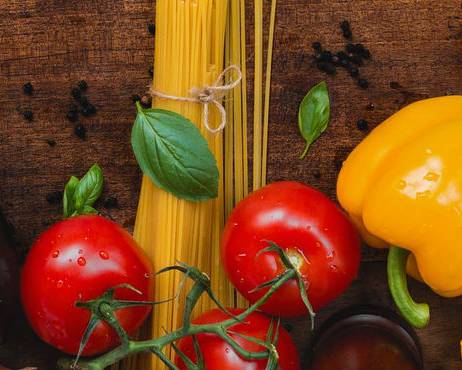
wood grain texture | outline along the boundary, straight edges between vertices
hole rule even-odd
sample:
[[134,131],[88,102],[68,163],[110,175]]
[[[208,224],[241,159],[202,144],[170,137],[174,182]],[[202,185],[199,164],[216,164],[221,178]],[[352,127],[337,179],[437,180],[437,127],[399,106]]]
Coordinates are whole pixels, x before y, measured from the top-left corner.
[[[70,174],[80,175],[95,161],[104,168],[106,183],[104,197],[116,196],[121,207],[107,212],[129,230],[133,227],[139,188],[140,174],[129,145],[129,134],[135,114],[130,98],[134,93],[143,94],[149,82],[148,70],[153,57],[153,39],[146,29],[153,18],[154,0],[8,0],[0,3],[0,202],[7,217],[16,229],[16,236],[23,252],[46,226],[60,218],[60,205],[47,203],[47,194],[61,190]],[[306,182],[328,193],[330,197],[335,198],[335,183],[339,166],[347,154],[365,135],[354,127],[359,118],[367,119],[373,127],[406,103],[426,97],[462,93],[462,4],[460,0],[279,0],[275,41],[269,143],[268,173],[269,181],[292,179]],[[458,341],[462,336],[461,299],[443,300],[421,285],[414,283],[410,286],[418,299],[429,302],[432,309],[431,327],[419,332],[424,350],[427,370],[460,370]],[[356,42],[364,42],[374,56],[361,70],[372,86],[366,90],[359,89],[343,69],[331,78],[316,70],[312,57],[311,42],[320,40],[328,49],[339,50],[345,45],[337,24],[344,19],[350,20]],[[305,160],[297,159],[304,145],[296,127],[298,103],[310,87],[323,79],[327,79],[332,99],[332,121],[326,133],[314,144]],[[364,261],[359,278],[344,296],[318,315],[318,324],[338,309],[357,303],[373,302],[392,307],[386,284],[384,254],[364,247]],[[0,363],[16,368],[27,365],[52,370],[57,353],[43,344],[31,334],[22,318],[18,316],[6,344],[0,346]],[[73,125],[65,119],[67,107],[71,102],[70,89],[82,78],[89,83],[88,97],[98,108],[98,115],[80,120],[87,129],[87,138],[84,142],[73,135]],[[302,350],[309,346],[306,322],[294,323],[292,332]],[[32,97],[22,94],[22,85],[30,80],[36,89]],[[35,119],[31,124],[20,115],[26,109],[32,109]],[[248,1],[248,27],[252,27],[252,2]],[[389,82],[398,82],[401,88],[392,89]],[[254,53],[249,46],[249,67]],[[48,143],[49,139],[57,143],[53,148]],[[247,42],[252,45],[252,31]],[[374,110],[365,109],[372,102]]]

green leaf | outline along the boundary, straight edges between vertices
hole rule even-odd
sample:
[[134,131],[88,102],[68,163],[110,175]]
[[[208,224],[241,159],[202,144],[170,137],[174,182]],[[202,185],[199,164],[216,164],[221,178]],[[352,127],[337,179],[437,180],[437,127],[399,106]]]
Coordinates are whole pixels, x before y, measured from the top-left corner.
[[75,211],[75,207],[73,197],[76,188],[79,183],[79,179],[74,176],[71,176],[70,180],[68,182],[65,187],[63,198],[63,209],[64,217],[66,218],[71,216]]
[[325,131],[328,125],[330,117],[330,103],[328,90],[326,82],[323,81],[315,86],[309,91],[300,104],[298,118],[300,132],[306,142],[306,147],[300,158],[304,158],[306,155],[312,143],[318,139],[321,134]]
[[85,213],[85,208],[93,213],[90,208],[94,204],[101,194],[103,189],[103,176],[101,168],[95,163],[90,169],[83,177],[79,182],[74,192],[73,197],[75,208],[79,214]]
[[165,110],[157,109],[143,109],[137,103],[138,113],[132,130],[131,141],[133,150],[141,170],[152,179],[157,186],[181,198],[193,201],[200,201],[215,198],[218,193],[218,180],[219,174],[216,161],[208,146],[207,142],[193,123],[179,114]]

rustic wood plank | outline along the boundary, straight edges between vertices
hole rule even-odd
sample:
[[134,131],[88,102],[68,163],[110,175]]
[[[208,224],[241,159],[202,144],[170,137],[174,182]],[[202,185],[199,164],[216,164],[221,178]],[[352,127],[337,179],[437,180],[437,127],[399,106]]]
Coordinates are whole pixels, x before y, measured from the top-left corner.
[[[140,175],[129,145],[129,134],[134,116],[130,95],[144,92],[149,81],[148,69],[153,56],[153,40],[147,31],[147,25],[153,18],[154,0],[102,0],[98,1],[32,0],[11,0],[0,2],[0,156],[0,202],[8,218],[15,227],[18,240],[25,250],[38,233],[60,217],[60,205],[47,203],[47,194],[61,190],[69,174],[81,175],[94,161],[102,164],[106,177],[105,197],[116,195],[121,208],[108,211],[112,217],[130,230],[133,226],[139,188]],[[310,183],[335,198],[335,183],[339,165],[346,155],[365,135],[354,127],[359,118],[366,118],[373,127],[404,104],[425,97],[462,92],[462,5],[460,0],[279,0],[274,56],[268,175],[270,181],[293,179]],[[462,299],[448,300],[440,298],[419,284],[411,284],[417,298],[429,302],[432,308],[432,321],[429,328],[419,332],[425,352],[426,370],[459,369],[458,340],[462,335],[462,324],[458,312],[462,304]],[[344,19],[350,20],[355,38],[370,48],[374,58],[361,69],[372,85],[368,90],[360,90],[344,70],[333,77],[327,77],[316,69],[311,57],[311,43],[318,40],[331,50],[341,49],[345,45],[337,24]],[[322,79],[327,79],[332,97],[333,108],[331,125],[302,162],[297,158],[305,145],[298,132],[296,121],[298,104],[308,89]],[[336,310],[357,303],[373,302],[392,307],[386,284],[384,254],[364,247],[364,261],[360,276],[346,294],[319,314],[319,323]],[[52,370],[57,354],[32,335],[20,316],[14,323],[9,340],[0,347],[0,363],[14,367],[33,365]],[[88,98],[99,108],[96,117],[81,120],[87,129],[87,138],[84,142],[73,135],[73,125],[65,119],[66,107],[73,101],[68,92],[82,78],[89,83]],[[298,323],[292,332],[302,350],[307,348],[309,336],[304,323]],[[22,86],[27,80],[33,83],[35,90],[33,97],[23,95]],[[35,119],[31,124],[20,115],[24,109],[32,109]],[[252,27],[252,2],[248,1],[248,27]],[[397,82],[402,88],[390,88],[390,82]],[[249,47],[249,66],[252,66],[252,49]],[[365,109],[369,103],[374,103],[375,110]],[[57,143],[53,148],[48,143],[51,139]],[[247,42],[252,45],[252,31]]]

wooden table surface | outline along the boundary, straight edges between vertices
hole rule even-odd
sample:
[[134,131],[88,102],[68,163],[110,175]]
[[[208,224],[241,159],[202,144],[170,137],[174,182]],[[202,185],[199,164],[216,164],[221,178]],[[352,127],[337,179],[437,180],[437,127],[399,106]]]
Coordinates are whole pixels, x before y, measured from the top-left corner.
[[[9,221],[14,225],[21,255],[41,231],[60,217],[60,205],[47,202],[47,195],[60,191],[70,174],[80,175],[96,161],[104,168],[106,183],[104,197],[116,196],[120,207],[107,212],[129,230],[133,227],[140,182],[140,172],[130,149],[129,135],[135,114],[130,96],[145,92],[150,78],[148,71],[153,57],[153,38],[146,29],[153,18],[154,0],[4,0],[0,4],[0,203]],[[462,5],[460,0],[281,0],[279,5],[275,42],[269,142],[268,181],[291,179],[307,182],[335,197],[335,183],[339,166],[347,154],[366,135],[355,127],[355,122],[362,117],[373,127],[406,103],[426,97],[462,93]],[[429,302],[432,310],[431,325],[420,333],[427,370],[453,370],[462,368],[459,358],[459,340],[462,336],[462,299],[442,299],[422,285],[410,283],[416,299]],[[374,56],[361,70],[370,83],[368,90],[361,90],[344,70],[328,78],[314,66],[311,43],[320,40],[328,49],[339,50],[345,45],[337,24],[345,18],[351,22],[355,41],[364,43]],[[319,314],[318,324],[338,309],[357,303],[376,303],[393,308],[387,289],[384,254],[364,247],[362,268],[359,277],[345,295]],[[327,131],[313,147],[305,160],[297,159],[304,146],[297,129],[297,106],[307,90],[322,79],[327,79],[332,99],[332,121]],[[22,318],[18,316],[6,344],[0,346],[0,363],[16,368],[23,366],[37,366],[41,369],[51,369],[58,354],[33,336]],[[72,101],[68,91],[82,78],[89,83],[88,97],[98,108],[98,115],[80,120],[87,130],[86,141],[73,135],[74,127],[65,117],[67,107]],[[297,322],[292,331],[302,351],[309,341],[305,324]],[[22,94],[22,85],[30,80],[36,88],[32,97]],[[20,113],[28,109],[34,112],[34,122],[26,122]],[[248,1],[248,26],[252,26],[252,2]],[[249,46],[249,62],[251,66],[253,51]]]

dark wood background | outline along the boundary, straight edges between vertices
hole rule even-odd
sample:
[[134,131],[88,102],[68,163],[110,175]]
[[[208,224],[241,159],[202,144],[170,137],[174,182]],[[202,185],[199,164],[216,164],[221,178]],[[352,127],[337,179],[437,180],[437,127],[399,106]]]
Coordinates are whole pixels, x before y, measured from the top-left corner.
[[[0,203],[15,232],[19,244],[18,251],[22,255],[37,235],[60,216],[60,204],[49,204],[46,196],[62,189],[70,174],[80,175],[95,161],[104,168],[106,183],[104,197],[116,196],[120,207],[107,212],[129,230],[133,227],[141,174],[129,147],[129,134],[135,113],[130,96],[145,91],[150,79],[148,71],[152,61],[154,38],[147,32],[147,26],[153,19],[154,0],[2,0],[0,8]],[[336,178],[339,166],[349,151],[366,135],[355,127],[355,122],[361,118],[367,119],[372,127],[407,103],[426,97],[462,93],[462,4],[459,0],[280,0],[275,40],[268,170],[269,181],[292,179],[306,182],[326,192],[334,199]],[[428,302],[433,310],[430,327],[418,332],[423,345],[426,370],[449,370],[462,368],[459,358],[459,340],[462,336],[462,299],[442,299],[423,286],[412,282],[411,288],[416,298]],[[350,20],[355,40],[368,46],[374,57],[361,70],[370,83],[370,89],[360,90],[344,70],[329,78],[316,69],[312,57],[311,43],[318,40],[332,50],[341,50],[345,44],[337,25],[344,19]],[[296,121],[298,104],[310,86],[326,78],[332,95],[332,121],[327,131],[313,147],[305,160],[297,159],[305,144],[299,135]],[[340,308],[356,303],[376,303],[392,307],[386,284],[384,254],[365,248],[361,274],[348,292],[319,315],[318,323]],[[51,369],[58,354],[35,338],[19,314],[6,343],[0,347],[0,363],[12,367],[37,366],[41,369]],[[65,119],[67,106],[73,101],[68,92],[82,78],[89,83],[88,97],[98,108],[98,115],[80,121],[87,129],[86,141],[73,135],[73,125]],[[302,351],[308,346],[306,324],[293,324],[293,333]],[[32,97],[22,94],[22,85],[30,80],[36,89]],[[31,108],[35,118],[33,122],[26,122],[20,113]],[[249,62],[251,66],[253,49],[249,47]],[[250,11],[247,25],[252,26],[252,15]],[[368,104],[373,104],[375,109],[367,110]]]

